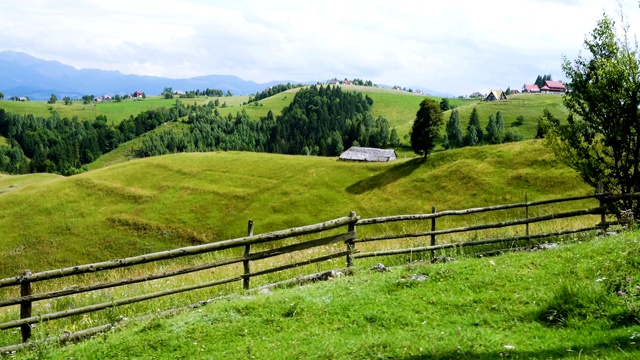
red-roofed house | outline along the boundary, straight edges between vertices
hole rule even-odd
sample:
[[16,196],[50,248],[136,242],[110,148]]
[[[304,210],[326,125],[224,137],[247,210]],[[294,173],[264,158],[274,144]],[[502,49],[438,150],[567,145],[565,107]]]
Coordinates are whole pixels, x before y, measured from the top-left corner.
[[522,93],[539,93],[540,91],[540,90],[537,85],[533,84],[532,85],[524,84],[522,89]]
[[567,90],[566,89],[565,85],[560,81],[547,80],[544,85],[540,90],[545,93],[563,93]]
[[133,98],[139,98],[143,97],[143,92],[141,91],[135,91],[132,95]]

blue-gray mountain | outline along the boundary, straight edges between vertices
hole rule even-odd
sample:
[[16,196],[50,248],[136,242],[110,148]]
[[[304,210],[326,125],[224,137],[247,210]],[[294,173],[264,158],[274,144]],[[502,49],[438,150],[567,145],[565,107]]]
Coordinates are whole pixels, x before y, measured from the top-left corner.
[[77,69],[59,62],[42,60],[21,52],[5,51],[0,53],[0,92],[4,93],[5,98],[26,96],[33,100],[48,100],[53,92],[60,99],[66,96],[73,98],[80,98],[84,95],[118,95],[130,94],[138,90],[150,95],[156,95],[161,93],[165,87],[186,91],[199,89],[203,90],[207,88],[218,89],[238,95],[245,95],[262,91],[271,86],[283,83],[298,83],[293,81],[273,81],[262,84],[244,80],[235,76],[225,75],[214,75],[183,79],[174,79],[150,76],[126,75],[116,71],[109,71],[93,69]]

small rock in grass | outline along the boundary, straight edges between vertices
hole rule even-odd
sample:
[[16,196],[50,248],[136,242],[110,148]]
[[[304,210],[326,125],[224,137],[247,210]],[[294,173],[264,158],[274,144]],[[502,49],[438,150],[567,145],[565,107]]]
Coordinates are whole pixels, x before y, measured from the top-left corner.
[[411,275],[410,281],[425,281],[429,279],[428,275],[420,274],[416,274],[412,276]]
[[371,270],[381,272],[389,271],[389,269],[385,266],[382,264],[380,263],[376,265],[372,267],[371,266]]

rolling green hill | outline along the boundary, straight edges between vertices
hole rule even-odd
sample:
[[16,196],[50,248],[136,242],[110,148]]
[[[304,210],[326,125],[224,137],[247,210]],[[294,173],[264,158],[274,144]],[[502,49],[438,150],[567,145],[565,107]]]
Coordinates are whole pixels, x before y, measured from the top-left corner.
[[378,164],[342,162],[329,158],[233,152],[223,153],[189,153],[133,160],[66,178],[49,175],[33,175],[26,177],[2,176],[0,182],[0,259],[0,277],[12,275],[27,268],[34,271],[161,250],[189,244],[225,239],[244,235],[247,219],[254,219],[257,233],[313,223],[346,215],[351,209],[365,217],[430,212],[433,205],[443,210],[519,201],[528,193],[530,200],[587,193],[589,189],[567,168],[556,161],[552,153],[537,140],[517,143],[437,152],[424,164],[413,158]]

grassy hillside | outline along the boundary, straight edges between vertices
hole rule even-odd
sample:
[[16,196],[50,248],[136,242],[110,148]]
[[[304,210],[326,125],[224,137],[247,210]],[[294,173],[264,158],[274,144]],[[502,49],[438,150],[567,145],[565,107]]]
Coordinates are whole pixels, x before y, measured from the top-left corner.
[[[554,250],[510,254],[492,258],[462,259],[458,262],[430,265],[416,264],[382,273],[361,269],[356,275],[301,287],[217,301],[168,319],[158,317],[136,322],[78,344],[60,348],[55,345],[39,346],[31,352],[16,354],[18,358],[85,359],[122,358],[134,359],[165,358],[209,359],[214,358],[321,359],[548,359],[565,358],[592,359],[631,359],[640,357],[639,335],[640,299],[636,286],[640,285],[637,261],[640,246],[636,240],[640,232],[627,235],[602,238],[578,244],[565,244]],[[35,336],[46,337],[46,328],[39,325]]]
[[329,158],[248,153],[190,153],[134,160],[66,178],[39,175],[47,181],[34,182],[11,188],[21,177],[3,176],[0,198],[0,232],[3,238],[0,244],[0,278],[28,268],[33,271],[142,253],[202,242],[242,236],[248,219],[255,219],[256,233],[304,225],[342,216],[353,210],[364,217],[429,212],[434,205],[443,210],[519,201],[528,193],[530,200],[587,193],[589,189],[579,181],[572,171],[557,162],[552,154],[538,140],[497,146],[488,146],[434,153],[425,165],[414,159],[374,164],[342,162]]
[[[216,97],[201,97],[192,99],[165,99],[157,96],[152,97],[150,96],[143,100],[135,100],[131,99],[120,102],[108,102],[94,103],[86,105],[79,101],[75,101],[70,105],[65,105],[61,100],[54,104],[49,104],[43,101],[38,101],[20,102],[4,100],[0,100],[0,108],[4,109],[8,112],[25,114],[30,113],[36,116],[49,117],[54,110],[62,117],[72,118],[75,116],[82,120],[92,120],[99,115],[105,115],[110,123],[117,124],[124,119],[144,111],[161,107],[170,107],[175,106],[176,100],[179,100],[190,105],[194,103],[201,104],[216,100]],[[248,100],[248,96],[234,96],[232,97],[222,97],[218,98],[221,104],[225,101],[230,109],[240,105]]]

